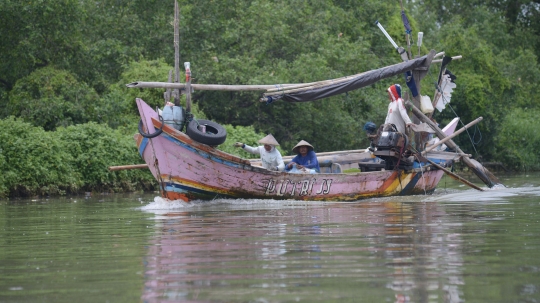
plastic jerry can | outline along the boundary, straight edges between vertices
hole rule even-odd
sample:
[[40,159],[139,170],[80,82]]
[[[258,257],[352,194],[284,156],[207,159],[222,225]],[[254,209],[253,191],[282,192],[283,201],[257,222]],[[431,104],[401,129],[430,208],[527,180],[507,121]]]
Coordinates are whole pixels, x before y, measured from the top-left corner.
[[171,126],[177,130],[181,130],[184,124],[185,116],[184,109],[180,106],[165,106],[162,111],[162,117],[164,121],[165,124]]

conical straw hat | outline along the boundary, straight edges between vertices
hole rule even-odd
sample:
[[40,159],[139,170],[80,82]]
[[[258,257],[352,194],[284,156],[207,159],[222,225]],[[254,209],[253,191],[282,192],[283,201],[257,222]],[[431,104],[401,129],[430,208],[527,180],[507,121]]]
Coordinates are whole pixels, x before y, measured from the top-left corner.
[[291,150],[296,154],[300,152],[298,152],[298,148],[302,146],[306,146],[308,147],[308,151],[314,150],[313,146],[309,143],[306,141],[302,140]]
[[267,136],[260,140],[258,142],[262,144],[266,144],[274,146],[276,146],[280,145],[277,141],[272,135],[273,134],[268,134]]

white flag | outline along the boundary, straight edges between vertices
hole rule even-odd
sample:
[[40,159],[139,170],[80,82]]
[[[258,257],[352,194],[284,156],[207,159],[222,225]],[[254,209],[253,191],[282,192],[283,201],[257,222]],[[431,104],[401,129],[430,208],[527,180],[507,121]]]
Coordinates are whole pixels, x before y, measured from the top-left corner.
[[446,74],[442,76],[441,83],[441,91],[442,95],[439,98],[435,107],[441,112],[450,101],[453,90],[456,86],[456,84],[452,82],[449,75]]

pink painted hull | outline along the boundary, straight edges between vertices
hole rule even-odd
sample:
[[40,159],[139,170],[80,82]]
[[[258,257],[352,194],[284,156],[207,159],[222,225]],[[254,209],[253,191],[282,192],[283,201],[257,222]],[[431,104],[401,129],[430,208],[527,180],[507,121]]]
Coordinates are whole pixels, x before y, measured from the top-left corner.
[[[430,193],[435,189],[443,174],[441,170],[431,170],[422,172],[418,169],[407,172],[401,171],[379,171],[350,174],[296,174],[269,171],[260,167],[251,165],[249,161],[245,160],[192,140],[185,134],[165,125],[162,134],[150,140],[136,134],[136,140],[139,151],[154,176],[161,185],[162,196],[171,200],[180,199],[187,201],[197,199],[210,199],[227,197],[236,198],[281,199],[338,201],[352,201],[370,197],[419,194]],[[160,126],[157,113],[141,100],[137,99],[139,110],[144,124],[149,133],[155,132],[155,128]]]

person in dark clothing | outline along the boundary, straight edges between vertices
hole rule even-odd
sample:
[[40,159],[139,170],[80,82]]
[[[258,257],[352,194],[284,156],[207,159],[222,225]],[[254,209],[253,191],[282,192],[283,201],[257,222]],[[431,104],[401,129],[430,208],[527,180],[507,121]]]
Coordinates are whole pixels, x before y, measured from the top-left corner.
[[304,170],[311,173],[319,173],[320,169],[316,154],[312,145],[306,141],[302,140],[293,148],[293,152],[298,155],[292,159],[290,163],[287,164],[286,169],[288,172],[296,166],[296,169],[300,170]]

